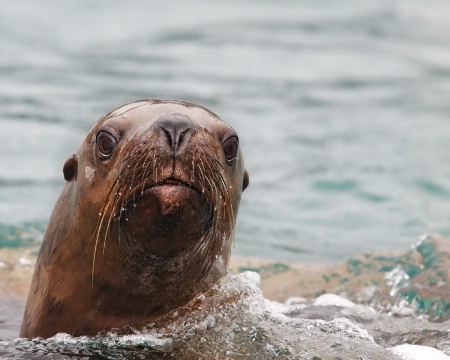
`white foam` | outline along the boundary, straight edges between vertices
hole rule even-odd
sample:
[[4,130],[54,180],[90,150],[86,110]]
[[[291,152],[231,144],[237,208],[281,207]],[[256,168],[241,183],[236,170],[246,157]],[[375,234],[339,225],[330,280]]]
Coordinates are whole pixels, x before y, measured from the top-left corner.
[[291,297],[286,300],[285,304],[289,306],[304,304],[307,302],[307,299],[303,297]]
[[397,265],[394,269],[389,272],[385,274],[385,281],[387,285],[391,287],[390,295],[393,296],[401,289],[407,286],[409,283],[410,278],[408,274],[402,269],[401,265]]
[[450,360],[450,356],[448,356],[441,351],[435,348],[426,346],[406,344],[404,344],[388,349],[396,355],[400,356],[404,360]]
[[170,348],[172,345],[172,340],[168,338],[159,338],[150,334],[141,334],[137,335],[128,335],[120,336],[114,339],[115,340],[112,344],[116,345],[118,344],[122,345],[143,346],[149,346],[161,350]]
[[316,306],[334,306],[347,307],[351,307],[355,306],[355,303],[343,297],[333,294],[324,294],[315,299],[314,304]]

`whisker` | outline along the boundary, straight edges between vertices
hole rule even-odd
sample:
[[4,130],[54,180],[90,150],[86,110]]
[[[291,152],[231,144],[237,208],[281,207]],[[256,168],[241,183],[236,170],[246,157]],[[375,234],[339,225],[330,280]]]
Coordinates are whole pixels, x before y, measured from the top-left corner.
[[126,171],[128,167],[125,167],[116,177],[106,197],[106,199],[100,213],[99,212],[100,217],[101,217],[97,226],[96,238],[95,242],[93,258],[91,278],[92,286],[93,288],[94,278],[95,266],[96,258],[98,243],[101,231],[105,217],[107,211],[110,205],[110,197],[114,190],[120,179]]

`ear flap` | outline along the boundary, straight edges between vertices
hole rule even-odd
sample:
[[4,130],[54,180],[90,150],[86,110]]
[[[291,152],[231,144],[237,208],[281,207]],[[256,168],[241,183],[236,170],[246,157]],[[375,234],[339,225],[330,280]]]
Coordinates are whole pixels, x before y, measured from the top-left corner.
[[249,183],[249,176],[247,171],[245,169],[244,174],[242,190],[243,191],[248,187]]
[[75,180],[76,180],[77,173],[78,169],[78,162],[75,154],[67,160],[64,165],[63,170],[65,180],[69,182]]

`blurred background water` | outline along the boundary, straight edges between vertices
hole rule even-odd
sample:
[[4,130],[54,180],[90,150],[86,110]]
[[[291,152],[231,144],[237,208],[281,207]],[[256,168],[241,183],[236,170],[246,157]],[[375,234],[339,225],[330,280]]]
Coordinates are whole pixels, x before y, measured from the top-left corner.
[[0,247],[38,246],[54,204],[63,184],[62,167],[65,160],[78,149],[88,130],[103,114],[124,103],[145,98],[183,99],[208,107],[236,129],[240,138],[252,184],[244,194],[237,225],[234,254],[298,261],[335,261],[372,249],[406,247],[424,232],[439,232],[449,236],[450,178],[450,1],[381,0],[372,2],[323,0],[295,1],[234,0],[224,1],[109,2],[105,0],[68,2],[23,0],[19,2],[2,2],[0,20]]

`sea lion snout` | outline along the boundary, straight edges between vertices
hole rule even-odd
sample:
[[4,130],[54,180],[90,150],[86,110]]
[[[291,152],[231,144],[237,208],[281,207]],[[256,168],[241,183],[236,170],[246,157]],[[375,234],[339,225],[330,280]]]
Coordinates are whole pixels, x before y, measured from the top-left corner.
[[194,133],[196,128],[196,124],[187,116],[182,114],[176,113],[166,114],[163,115],[155,121],[154,126],[157,129],[163,132],[168,144],[171,149],[172,153],[174,154],[182,147],[188,142],[190,136]]

